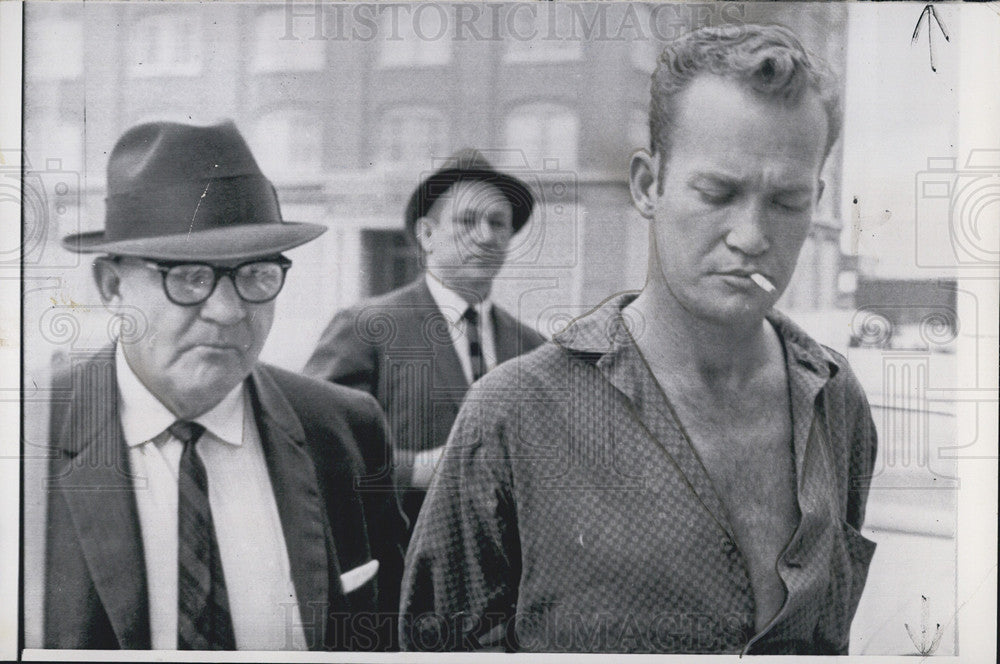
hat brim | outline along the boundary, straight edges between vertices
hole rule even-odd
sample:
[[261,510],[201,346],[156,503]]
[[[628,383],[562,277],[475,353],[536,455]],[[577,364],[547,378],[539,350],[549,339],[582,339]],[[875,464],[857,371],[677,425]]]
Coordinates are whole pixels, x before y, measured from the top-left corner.
[[[407,207],[406,224],[412,236],[417,219],[426,215],[441,194],[459,181],[484,181],[497,187],[512,205],[512,226],[514,233],[520,231],[530,217],[535,205],[535,197],[527,185],[518,178],[490,169],[481,169],[447,168],[436,172],[422,181],[414,191]],[[435,193],[428,190],[432,183],[441,189]]]
[[272,255],[303,244],[316,238],[327,230],[326,226],[310,223],[285,222],[272,224],[252,224],[198,231],[187,233],[105,242],[104,231],[81,233],[68,236],[62,240],[62,246],[69,251],[80,253],[100,253],[165,260],[225,260],[248,259]]

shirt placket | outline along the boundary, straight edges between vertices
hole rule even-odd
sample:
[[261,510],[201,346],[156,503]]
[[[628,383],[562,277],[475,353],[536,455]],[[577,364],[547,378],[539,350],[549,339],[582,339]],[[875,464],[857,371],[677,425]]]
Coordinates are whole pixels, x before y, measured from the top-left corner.
[[619,327],[614,334],[613,348],[598,361],[598,367],[615,387],[625,395],[635,420],[684,479],[719,529],[719,546],[726,562],[726,573],[747,600],[747,632],[752,629],[752,617],[755,610],[755,603],[746,560],[736,542],[735,536],[722,502],[694,449],[680,421],[628,333]]
[[[763,642],[799,611],[808,609],[806,595],[810,578],[819,571],[809,565],[810,552],[815,552],[815,545],[807,547],[828,521],[828,492],[832,478],[823,448],[822,423],[817,408],[817,401],[829,377],[805,351],[783,333],[780,321],[776,326],[785,348],[786,368],[789,384],[793,433],[793,447],[796,472],[796,498],[800,515],[799,522],[789,541],[776,560],[775,569],[785,586],[786,595],[781,607],[764,628],[757,632],[744,647],[742,654],[749,654],[753,647]],[[798,635],[808,639],[810,635]]]

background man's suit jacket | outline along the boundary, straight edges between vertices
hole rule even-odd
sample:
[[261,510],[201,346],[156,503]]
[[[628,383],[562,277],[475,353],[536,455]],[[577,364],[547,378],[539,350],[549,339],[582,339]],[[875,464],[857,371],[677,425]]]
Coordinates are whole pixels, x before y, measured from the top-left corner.
[[[312,380],[260,363],[248,379],[253,407],[282,526],[307,643],[311,649],[391,649],[390,624],[358,623],[358,614],[396,610],[406,526],[392,482],[391,457],[383,413],[373,399],[360,392]],[[113,349],[76,364],[54,384],[71,390],[69,400],[53,405],[53,449],[47,518],[44,643],[47,648],[118,648],[147,649],[151,647],[146,578],[139,520],[129,467],[129,456],[119,420]],[[376,579],[345,595],[339,580],[341,573],[378,558],[380,566]]]
[[[417,281],[383,295],[363,301],[336,314],[326,329],[304,370],[307,375],[365,390],[375,396],[387,414],[396,454],[400,486],[408,487],[413,454],[444,445],[469,386],[450,336],[448,324],[421,276]],[[500,308],[493,305],[497,362],[503,362],[538,347],[544,340],[541,335]],[[424,490],[408,489],[403,492],[403,507],[413,526],[425,494]]]

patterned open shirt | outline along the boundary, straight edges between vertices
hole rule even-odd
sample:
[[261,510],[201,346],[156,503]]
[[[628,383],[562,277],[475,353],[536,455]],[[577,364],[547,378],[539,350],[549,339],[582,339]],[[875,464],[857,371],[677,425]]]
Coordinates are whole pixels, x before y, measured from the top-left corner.
[[775,567],[788,593],[776,617],[756,630],[749,572],[718,494],[626,329],[621,311],[635,295],[615,296],[533,352],[498,367],[474,386],[462,407],[410,542],[402,592],[401,644],[412,650],[501,649],[511,651],[718,653],[847,653],[850,627],[876,546],[860,534],[875,456],[877,439],[867,399],[844,358],[819,345],[778,311],[767,314],[784,345],[790,396],[799,523]]

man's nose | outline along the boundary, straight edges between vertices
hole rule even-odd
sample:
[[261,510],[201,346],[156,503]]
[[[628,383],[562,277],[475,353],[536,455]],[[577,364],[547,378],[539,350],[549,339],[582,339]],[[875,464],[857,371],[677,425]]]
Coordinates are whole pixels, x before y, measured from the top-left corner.
[[768,229],[766,205],[757,201],[749,201],[744,205],[738,208],[734,213],[731,227],[726,237],[726,244],[732,249],[749,256],[758,256],[766,252],[770,247],[770,241],[768,237]]
[[213,321],[221,325],[232,325],[243,319],[247,314],[246,304],[238,294],[231,278],[227,275],[220,278],[213,293],[202,305],[200,314],[202,318]]

